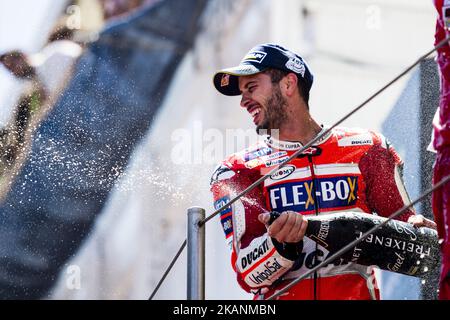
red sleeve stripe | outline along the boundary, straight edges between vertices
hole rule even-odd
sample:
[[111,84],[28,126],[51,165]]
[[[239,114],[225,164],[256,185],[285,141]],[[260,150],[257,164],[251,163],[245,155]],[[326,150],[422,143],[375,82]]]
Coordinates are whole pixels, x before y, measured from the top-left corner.
[[222,220],[232,215],[232,214],[231,210],[230,212],[223,215],[221,215],[221,220]]

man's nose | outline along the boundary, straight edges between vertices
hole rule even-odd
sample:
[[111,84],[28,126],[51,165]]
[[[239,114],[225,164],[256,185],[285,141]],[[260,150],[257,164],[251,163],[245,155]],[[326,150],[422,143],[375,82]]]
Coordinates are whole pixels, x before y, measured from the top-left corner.
[[250,102],[250,100],[248,96],[245,95],[247,94],[242,94],[241,102],[240,103],[241,107],[246,108],[247,108]]

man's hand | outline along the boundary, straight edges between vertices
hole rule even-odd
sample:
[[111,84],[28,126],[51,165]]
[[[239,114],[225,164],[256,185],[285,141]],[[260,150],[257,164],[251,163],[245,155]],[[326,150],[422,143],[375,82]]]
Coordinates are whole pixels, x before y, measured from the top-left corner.
[[276,239],[279,243],[296,243],[302,240],[304,236],[306,230],[307,224],[307,220],[300,214],[293,211],[284,211],[269,227],[268,225],[270,218],[270,214],[266,213],[260,214],[258,217],[259,221],[266,224],[269,236]]
[[435,222],[431,220],[426,218],[422,215],[413,215],[408,218],[408,223],[409,223],[416,227],[426,227],[431,228],[436,230],[437,228],[437,226]]

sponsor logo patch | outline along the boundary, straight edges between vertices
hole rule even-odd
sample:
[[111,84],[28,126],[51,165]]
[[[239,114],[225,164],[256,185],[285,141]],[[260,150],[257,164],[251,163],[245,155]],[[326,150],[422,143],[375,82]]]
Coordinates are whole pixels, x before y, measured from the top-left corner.
[[279,149],[288,150],[293,150],[300,149],[302,146],[302,144],[298,142],[285,142],[276,140],[270,137],[265,142],[275,148]]
[[264,164],[267,167],[273,166],[283,162],[286,162],[284,161],[290,157],[286,156],[287,152],[282,151],[270,155],[264,156],[248,161],[245,163],[245,167],[249,168],[250,169],[257,167]]
[[230,75],[228,74],[223,74],[221,80],[221,87],[228,86],[229,84]]
[[355,204],[357,200],[358,182],[356,176],[341,176],[337,177],[330,177],[315,179],[316,185],[315,187],[312,180],[307,180],[275,185],[268,188],[271,210],[292,210],[298,212],[305,212],[314,210],[316,205],[314,201],[318,201],[318,207],[323,209],[347,207]]
[[248,153],[247,152],[244,156],[244,161],[246,162],[257,158],[263,156],[270,154],[271,154],[272,150],[272,149],[268,147],[264,147]]
[[320,147],[314,146],[312,146],[306,149],[301,153],[299,157],[312,156],[317,156],[321,154],[322,153],[322,149]]
[[281,157],[287,155],[287,152],[285,151],[281,151],[265,156],[262,157],[262,158],[264,161],[276,159]]
[[269,177],[273,180],[281,180],[287,177],[293,173],[295,171],[296,167],[292,165],[286,165],[286,166],[281,168],[276,172]]
[[369,145],[373,145],[373,141],[372,136],[368,133],[366,134],[361,134],[348,137],[345,137],[338,140],[338,146],[344,147],[347,146],[354,146]]
[[268,167],[269,167],[280,164],[281,163],[283,163],[290,157],[286,156],[284,157],[272,160],[265,161],[265,166]]
[[249,52],[244,58],[241,63],[246,62],[252,62],[261,63],[264,59],[266,57],[267,53],[259,51],[251,51],[253,52]]
[[[228,207],[220,212],[220,218],[223,229],[226,237],[228,238],[232,233],[233,228],[232,223],[232,212],[231,207]],[[214,202],[214,206],[215,210],[218,210],[227,204],[230,200],[229,196],[225,196],[221,198]]]
[[262,244],[261,244],[250,252],[245,255],[241,260],[241,266],[242,270],[246,269],[247,267],[251,265],[261,257],[268,252],[269,248],[268,240],[266,239],[265,239]]
[[286,63],[285,65],[287,69],[294,71],[294,72],[302,75],[303,78],[306,70],[304,63],[298,58],[296,57],[291,57]]
[[249,280],[253,282],[254,284],[259,285],[276,275],[278,271],[282,269],[282,266],[275,257],[266,262],[260,267],[262,268],[257,268],[257,270],[253,272],[249,275]]

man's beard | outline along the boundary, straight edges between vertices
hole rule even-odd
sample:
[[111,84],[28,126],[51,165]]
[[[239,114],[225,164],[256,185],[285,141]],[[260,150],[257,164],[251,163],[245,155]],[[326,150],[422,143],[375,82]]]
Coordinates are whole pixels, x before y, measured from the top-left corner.
[[264,118],[262,122],[256,128],[256,132],[261,135],[267,134],[272,135],[271,131],[275,131],[278,132],[282,123],[286,121],[288,116],[286,109],[287,107],[287,103],[286,99],[282,96],[281,91],[278,85],[273,85],[273,91],[271,97],[267,100],[266,107],[264,110]]

